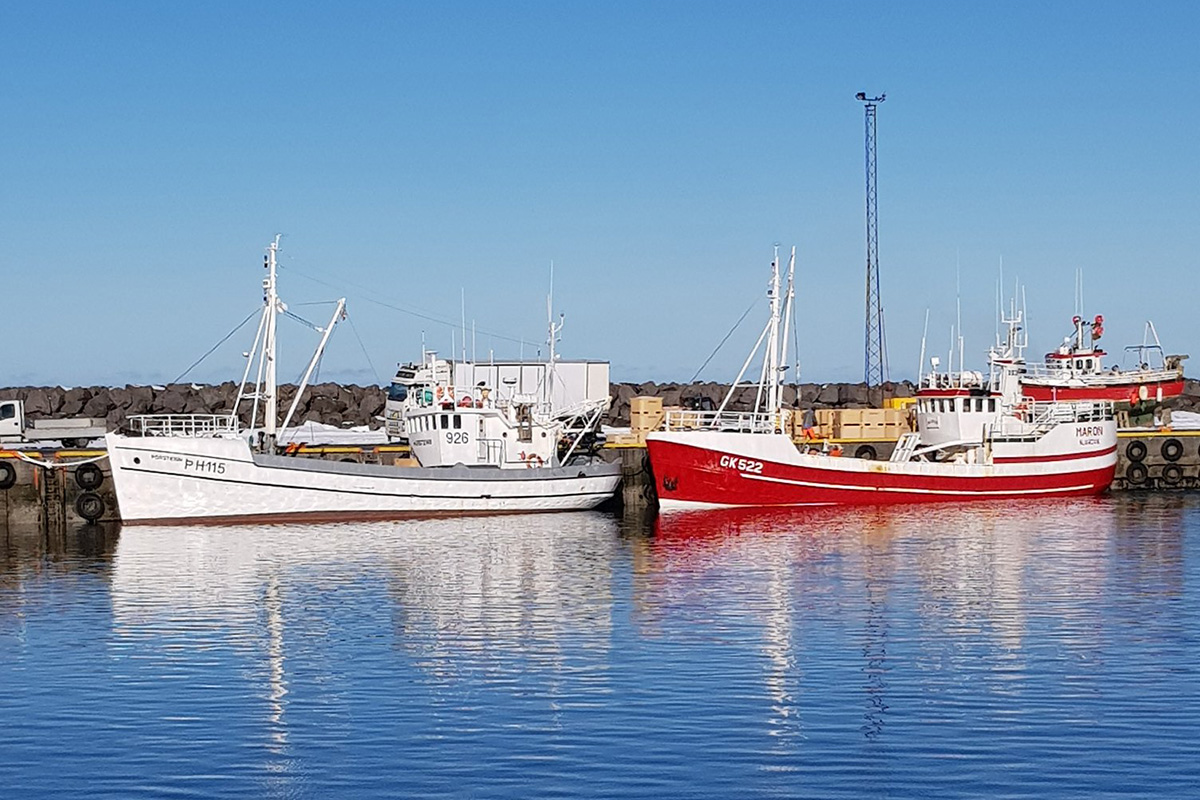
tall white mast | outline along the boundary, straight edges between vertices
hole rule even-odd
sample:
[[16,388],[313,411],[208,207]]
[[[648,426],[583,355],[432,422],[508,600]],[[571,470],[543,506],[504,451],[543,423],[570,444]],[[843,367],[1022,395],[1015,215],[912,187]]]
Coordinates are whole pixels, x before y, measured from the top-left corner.
[[263,346],[263,358],[265,362],[265,370],[263,390],[265,394],[265,447],[268,452],[273,451],[276,439],[278,418],[277,397],[277,357],[276,332],[278,311],[284,310],[277,293],[277,254],[281,236],[277,235],[269,247],[265,262],[268,275],[264,282],[266,309],[266,327]]
[[768,353],[770,360],[768,367],[771,382],[768,390],[767,409],[772,412],[778,409],[779,403],[779,383],[778,379],[780,350],[779,331],[780,303],[780,275],[778,255],[778,246],[776,246],[772,272],[771,293],[771,339]]
[[[784,327],[781,339],[781,350],[779,360],[776,383],[780,385],[784,382],[784,374],[787,368],[788,346],[788,338],[793,314],[794,292],[795,257],[795,246],[793,245],[790,256],[786,288],[786,297],[783,314],[784,320]],[[782,395],[777,398],[781,405]],[[772,409],[778,411],[778,405]],[[794,379],[798,382],[798,378]]]
[[544,399],[545,409],[548,413],[553,401],[553,390],[556,365],[556,343],[559,335],[565,323],[565,315],[560,314],[559,322],[555,324],[552,310],[553,298],[554,263],[552,259],[550,263],[549,286],[547,300],[548,339],[548,363],[546,377],[546,390]]

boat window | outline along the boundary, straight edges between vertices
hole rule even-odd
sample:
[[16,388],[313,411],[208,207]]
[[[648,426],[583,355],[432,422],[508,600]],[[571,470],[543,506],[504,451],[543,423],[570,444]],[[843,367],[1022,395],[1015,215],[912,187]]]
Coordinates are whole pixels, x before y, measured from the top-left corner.
[[407,386],[403,385],[392,384],[389,388],[387,398],[393,401],[403,401],[407,398],[408,392]]
[[440,428],[444,430],[449,428],[449,415],[443,414],[441,417]]
[[16,413],[16,409],[15,404],[6,404],[0,407],[0,420],[10,419],[15,417]]
[[453,417],[453,425],[454,429],[461,429],[461,415],[456,413]]
[[996,402],[994,398],[989,398],[988,403],[988,412],[994,413],[996,409]]

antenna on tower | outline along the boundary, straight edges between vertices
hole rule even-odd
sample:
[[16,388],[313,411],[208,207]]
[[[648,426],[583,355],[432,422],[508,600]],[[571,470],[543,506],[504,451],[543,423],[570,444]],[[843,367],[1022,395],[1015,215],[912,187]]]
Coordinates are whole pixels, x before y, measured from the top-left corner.
[[864,380],[868,386],[882,385],[886,369],[886,348],[884,338],[882,305],[880,300],[877,227],[876,124],[876,106],[885,100],[886,94],[870,98],[862,91],[855,95],[857,100],[864,103],[866,152],[866,291]]

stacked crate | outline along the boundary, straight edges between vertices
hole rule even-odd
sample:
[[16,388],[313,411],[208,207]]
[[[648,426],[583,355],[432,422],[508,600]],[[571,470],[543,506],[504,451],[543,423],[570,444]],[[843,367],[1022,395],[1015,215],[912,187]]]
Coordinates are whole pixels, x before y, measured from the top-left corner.
[[665,416],[665,412],[662,397],[642,396],[636,396],[630,400],[630,427],[632,437],[640,444],[644,444],[646,434],[661,427]]
[[[904,408],[885,408],[881,409],[817,409],[814,413],[813,437],[819,439],[857,439],[875,441],[894,441],[904,433],[912,430],[912,416],[909,410]],[[803,413],[794,414],[792,436],[798,440],[803,438]]]

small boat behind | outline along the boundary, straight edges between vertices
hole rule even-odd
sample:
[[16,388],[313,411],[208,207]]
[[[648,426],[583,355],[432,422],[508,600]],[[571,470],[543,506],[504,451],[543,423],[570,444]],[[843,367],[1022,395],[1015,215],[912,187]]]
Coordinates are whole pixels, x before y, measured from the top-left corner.
[[1125,364],[1108,366],[1103,362],[1107,354],[1097,343],[1103,333],[1104,318],[1099,314],[1089,321],[1076,314],[1072,320],[1074,330],[1057,349],[1046,354],[1042,364],[1027,364],[1021,377],[1024,394],[1037,400],[1053,401],[1108,400],[1125,407],[1148,403],[1160,403],[1166,399],[1181,395],[1185,388],[1183,364],[1187,355],[1165,355],[1153,323],[1147,320],[1142,344],[1125,347]]

